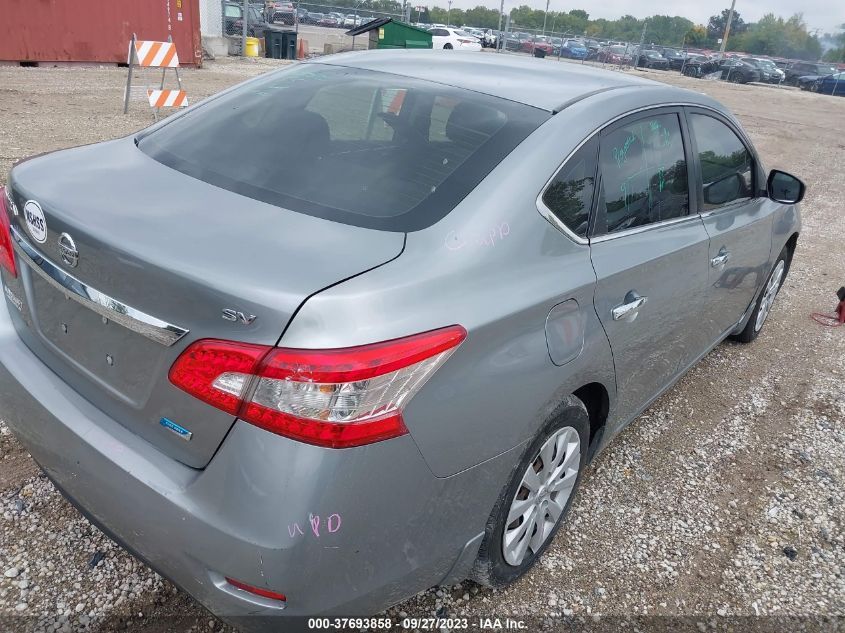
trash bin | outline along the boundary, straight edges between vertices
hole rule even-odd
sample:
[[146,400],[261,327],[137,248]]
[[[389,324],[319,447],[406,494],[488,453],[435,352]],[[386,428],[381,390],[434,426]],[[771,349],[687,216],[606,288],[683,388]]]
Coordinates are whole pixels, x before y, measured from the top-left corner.
[[297,33],[294,31],[286,31],[282,33],[282,48],[283,52],[282,59],[295,60],[297,57]]
[[297,35],[295,31],[276,28],[265,30],[265,55],[268,58],[281,59],[296,59]]
[[284,59],[284,54],[283,37],[285,32],[280,29],[267,29],[265,32],[265,57],[276,59]]
[[244,53],[246,57],[259,57],[260,45],[260,39],[253,37],[246,37],[246,44],[245,51]]
[[546,52],[544,49],[536,48],[534,50],[534,56],[538,58],[543,58],[546,56]]

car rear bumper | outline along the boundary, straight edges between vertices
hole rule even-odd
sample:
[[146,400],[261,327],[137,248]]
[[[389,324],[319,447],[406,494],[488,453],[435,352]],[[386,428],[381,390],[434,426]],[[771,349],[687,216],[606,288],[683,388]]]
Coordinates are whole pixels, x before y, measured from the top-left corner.
[[[516,449],[455,476],[439,479],[430,472],[410,435],[356,449],[332,450],[301,444],[238,421],[206,469],[197,471],[171,459],[84,400],[29,351],[14,331],[5,302],[0,301],[0,415],[42,468],[64,493],[108,534],[220,616],[247,628],[266,628],[266,616],[305,616],[317,614],[371,614],[441,581],[456,582],[469,570],[490,512],[514,462]],[[253,596],[226,584],[225,577],[286,594],[287,604]]]

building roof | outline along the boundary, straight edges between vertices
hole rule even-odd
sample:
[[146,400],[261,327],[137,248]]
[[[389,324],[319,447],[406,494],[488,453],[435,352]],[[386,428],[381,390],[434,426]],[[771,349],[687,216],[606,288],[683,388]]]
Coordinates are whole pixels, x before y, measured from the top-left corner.
[[319,63],[358,68],[412,77],[470,90],[518,102],[552,112],[558,111],[568,104],[596,93],[619,88],[642,86],[666,86],[628,73],[606,70],[589,65],[506,54],[467,52],[447,50],[372,50],[328,56],[315,61]]

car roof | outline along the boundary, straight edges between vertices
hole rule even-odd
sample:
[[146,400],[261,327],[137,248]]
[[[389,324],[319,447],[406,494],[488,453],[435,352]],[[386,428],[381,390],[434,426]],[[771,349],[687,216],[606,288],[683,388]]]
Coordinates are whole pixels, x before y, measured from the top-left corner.
[[[607,70],[585,65],[566,63],[553,63],[535,58],[468,52],[429,50],[374,50],[346,53],[323,57],[308,63],[320,63],[396,74],[448,85],[502,98],[552,112],[558,111],[566,105],[597,93],[620,88],[641,86],[645,87],[666,86],[657,82],[616,71]],[[688,98],[691,92],[677,88],[673,91]]]

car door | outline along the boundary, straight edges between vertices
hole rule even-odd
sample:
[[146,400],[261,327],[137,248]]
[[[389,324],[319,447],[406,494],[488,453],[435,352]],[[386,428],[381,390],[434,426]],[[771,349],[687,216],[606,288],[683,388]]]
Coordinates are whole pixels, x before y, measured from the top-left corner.
[[726,118],[711,110],[688,108],[687,116],[694,159],[694,189],[704,225],[710,238],[708,300],[699,320],[700,327],[707,328],[714,341],[733,329],[753,301],[770,267],[772,230],[772,216],[768,211],[768,199],[763,192],[765,186],[756,156],[741,131]]
[[684,123],[681,108],[662,108],[635,114],[602,131],[599,151],[600,179],[593,225],[590,234],[591,256],[597,278],[594,306],[611,344],[616,369],[619,410],[623,417],[639,412],[709,347],[697,324],[708,282],[708,237],[700,217],[691,206],[688,166],[690,158],[683,131]]
[[442,49],[446,43],[450,42],[450,35],[449,31],[445,29],[438,28],[431,31],[432,34],[433,46],[434,49]]

